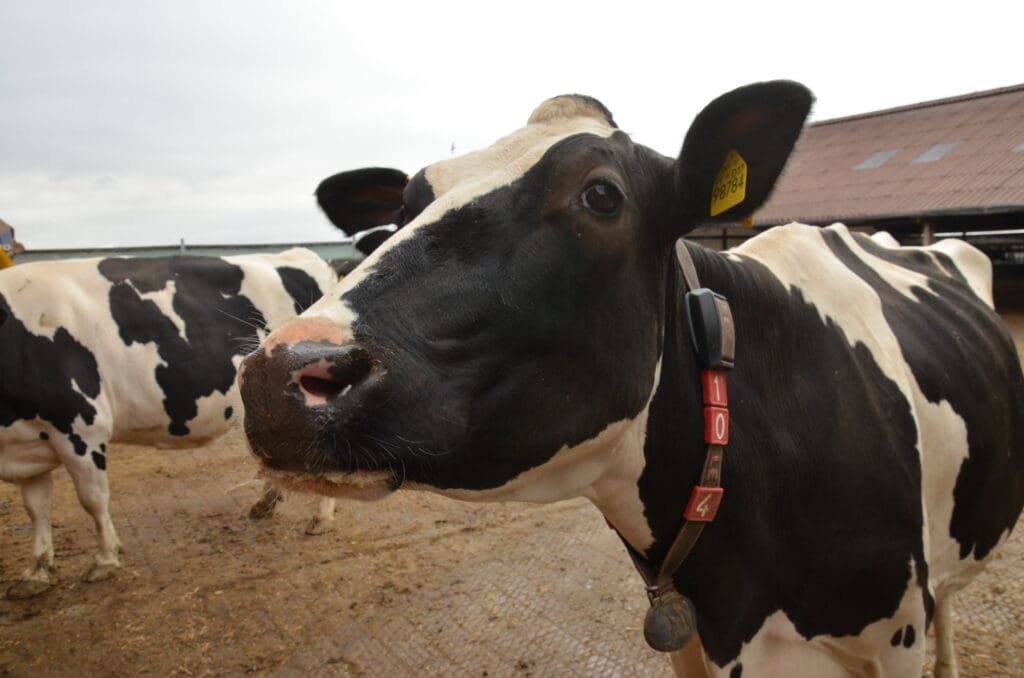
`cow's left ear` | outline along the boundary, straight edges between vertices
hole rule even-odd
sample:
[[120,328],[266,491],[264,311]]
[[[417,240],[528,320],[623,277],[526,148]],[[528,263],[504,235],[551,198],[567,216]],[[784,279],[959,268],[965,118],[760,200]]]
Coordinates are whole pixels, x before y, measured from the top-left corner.
[[716,98],[698,115],[687,133],[680,156],[675,165],[675,179],[683,212],[681,216],[687,231],[701,223],[738,221],[750,215],[767,200],[801,131],[813,101],[811,92],[801,84],[789,81],[771,81],[742,87]]
[[403,201],[403,191],[408,181],[407,175],[399,170],[387,168],[365,168],[336,174],[321,181],[315,192],[319,205],[333,224],[349,236],[361,231],[388,224],[401,224]]

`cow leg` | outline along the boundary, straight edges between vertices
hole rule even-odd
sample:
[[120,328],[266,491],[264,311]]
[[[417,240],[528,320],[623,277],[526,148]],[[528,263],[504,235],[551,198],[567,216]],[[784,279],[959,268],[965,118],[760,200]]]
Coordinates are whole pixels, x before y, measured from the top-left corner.
[[935,627],[936,651],[936,660],[934,674],[937,678],[958,678],[958,670],[954,642],[954,628],[952,614],[952,605],[954,596],[950,593],[938,598],[936,602],[934,623]]
[[[305,529],[305,533],[311,535],[320,535],[333,529],[335,506],[335,499],[327,497],[322,497],[319,502],[317,514],[312,518]],[[283,500],[283,492],[273,483],[267,482],[265,486],[263,495],[250,509],[249,516],[250,520],[259,520],[272,516],[278,503]]]
[[89,455],[76,456],[72,459],[66,459],[65,464],[73,480],[78,498],[82,506],[93,518],[97,532],[99,548],[93,566],[82,576],[85,582],[94,582],[109,579],[115,575],[120,566],[118,555],[121,545],[109,513],[109,485],[104,463],[104,468]]
[[275,510],[277,503],[283,499],[283,495],[280,489],[272,483],[268,482],[264,486],[264,492],[262,496],[251,508],[249,512],[249,518],[252,520],[259,520],[272,516]]
[[25,507],[32,523],[33,533],[32,565],[25,571],[22,580],[8,589],[7,598],[14,600],[25,599],[39,594],[47,590],[57,582],[54,573],[54,554],[52,542],[51,520],[52,506],[52,476],[50,471],[20,482]]
[[318,535],[323,534],[333,529],[334,525],[335,499],[330,497],[321,497],[318,506],[318,512],[310,521],[305,530],[306,535]]
[[682,649],[669,654],[675,675],[679,678],[706,678],[708,674],[704,660],[703,651],[699,636],[695,633],[693,637]]

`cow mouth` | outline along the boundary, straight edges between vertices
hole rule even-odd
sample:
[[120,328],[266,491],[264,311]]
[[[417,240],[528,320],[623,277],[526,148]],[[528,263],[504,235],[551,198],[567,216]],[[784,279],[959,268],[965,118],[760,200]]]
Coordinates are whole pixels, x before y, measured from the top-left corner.
[[392,471],[372,471],[330,472],[316,473],[276,470],[264,466],[259,470],[258,477],[271,481],[286,489],[307,493],[338,498],[372,501],[382,499],[398,489],[403,483]]

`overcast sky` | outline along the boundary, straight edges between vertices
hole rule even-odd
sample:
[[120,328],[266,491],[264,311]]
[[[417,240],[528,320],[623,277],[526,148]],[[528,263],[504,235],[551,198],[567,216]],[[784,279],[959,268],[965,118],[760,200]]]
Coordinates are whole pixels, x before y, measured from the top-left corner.
[[14,226],[20,241],[33,249],[175,243],[300,242],[334,240],[340,236],[319,213],[311,193],[321,179],[337,171],[371,165],[397,167],[410,173],[437,159],[483,146],[523,124],[538,102],[557,93],[580,92],[600,98],[634,139],[674,156],[692,117],[717,94],[758,79],[789,78],[805,82],[818,96],[812,119],[819,120],[1024,82],[1024,59],[1020,51],[1024,4],[1018,1],[926,2],[622,2],[376,2],[246,1],[104,2],[4,0],[0,4],[0,217]]

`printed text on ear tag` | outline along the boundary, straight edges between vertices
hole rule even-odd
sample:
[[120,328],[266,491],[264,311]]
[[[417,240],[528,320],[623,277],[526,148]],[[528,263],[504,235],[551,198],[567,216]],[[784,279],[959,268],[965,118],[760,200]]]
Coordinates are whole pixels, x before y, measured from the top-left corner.
[[747,177],[747,164],[735,150],[730,150],[713,184],[711,197],[710,216],[715,216],[742,202],[745,198],[745,193]]

